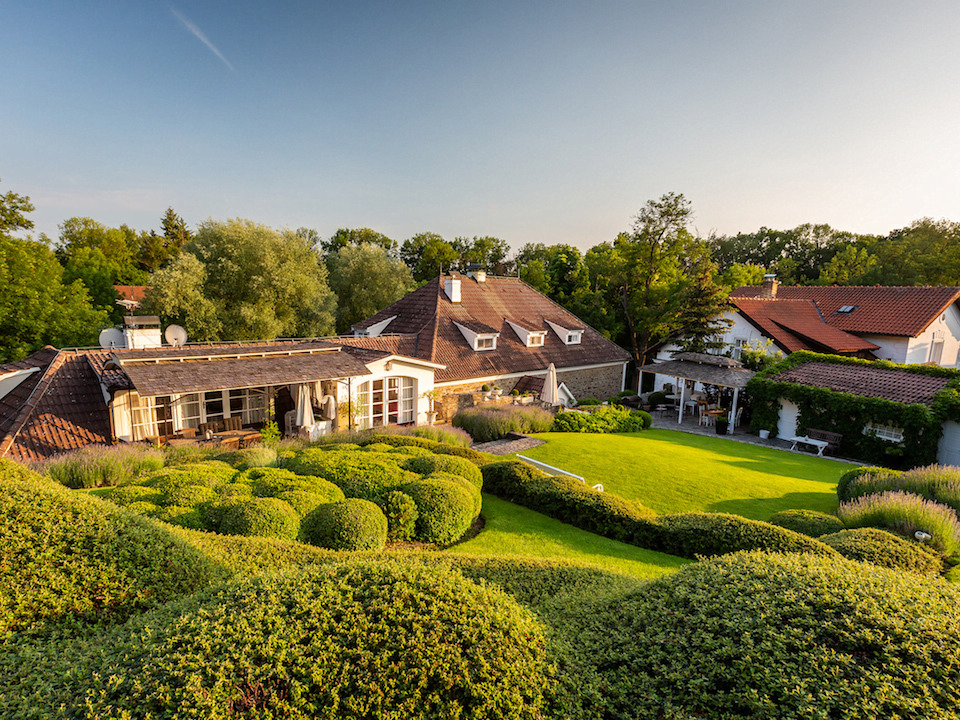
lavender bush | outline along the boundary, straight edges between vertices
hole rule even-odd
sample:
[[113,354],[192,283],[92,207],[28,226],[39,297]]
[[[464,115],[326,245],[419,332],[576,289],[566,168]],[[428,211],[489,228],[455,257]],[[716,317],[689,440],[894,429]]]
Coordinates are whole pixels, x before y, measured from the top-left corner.
[[936,465],[932,465],[913,469],[902,473],[881,471],[862,475],[851,482],[847,487],[846,493],[849,499],[890,491],[902,491],[916,495],[952,508],[955,512],[960,513],[960,468]]
[[160,451],[148,445],[134,444],[124,444],[115,446],[93,445],[68,453],[55,456],[38,464],[37,469],[63,485],[75,489],[114,486],[130,482],[142,475],[161,469],[164,465],[164,456]]
[[549,412],[540,408],[517,406],[509,406],[500,408],[469,408],[458,413],[453,419],[453,425],[462,429],[472,437],[475,442],[487,442],[504,437],[512,432],[525,433],[548,432],[553,428],[554,416]]
[[930,545],[946,555],[953,555],[960,547],[960,521],[953,509],[916,495],[900,491],[888,491],[877,494],[864,496],[841,505],[837,514],[847,528],[873,527],[887,529],[910,539],[914,539],[914,533],[919,530],[932,535]]

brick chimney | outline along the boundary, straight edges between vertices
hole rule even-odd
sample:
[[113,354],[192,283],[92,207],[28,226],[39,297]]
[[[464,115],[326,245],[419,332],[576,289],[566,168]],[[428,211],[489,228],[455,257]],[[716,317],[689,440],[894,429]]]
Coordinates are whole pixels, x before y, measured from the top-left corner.
[[764,276],[759,297],[766,299],[772,299],[777,297],[778,282],[775,274],[766,274]]

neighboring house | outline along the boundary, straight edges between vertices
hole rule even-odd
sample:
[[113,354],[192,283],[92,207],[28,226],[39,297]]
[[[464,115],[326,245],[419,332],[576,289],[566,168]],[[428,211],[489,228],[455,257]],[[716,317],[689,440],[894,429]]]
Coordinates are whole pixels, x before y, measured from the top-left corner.
[[521,382],[525,388],[532,378],[544,378],[551,363],[556,367],[558,379],[570,399],[592,397],[604,400],[623,390],[630,354],[564,309],[517,278],[487,276],[482,270],[465,276],[447,275],[435,278],[370,318],[354,325],[355,339],[341,338],[344,344],[367,348],[394,349],[445,367],[436,372],[435,388],[452,399],[443,405],[447,416],[455,410],[452,395],[476,392],[485,384],[497,385],[507,394]]
[[[762,286],[746,286],[734,290],[729,298],[730,308],[722,317],[730,324],[722,335],[723,352],[738,360],[744,347],[762,347],[769,341],[766,352],[787,355],[800,350],[868,359],[880,359],[902,364],[932,363],[946,367],[960,367],[960,287],[939,287],[780,286],[772,275],[767,275]],[[679,348],[667,343],[658,353],[657,360],[669,360]],[[668,376],[656,376],[655,390],[672,381]]]
[[[733,312],[789,353],[784,340],[789,334],[804,336],[788,326],[767,334],[771,326],[760,319],[778,310],[762,310],[769,307],[785,308],[790,303],[812,303],[826,325],[838,331],[855,336],[872,346],[870,350],[876,358],[903,364],[931,363],[947,367],[960,367],[960,287],[946,286],[893,287],[879,286],[779,286],[774,278],[768,276],[763,286],[742,287],[733,291],[730,300],[737,309]],[[750,339],[750,328],[741,323],[726,333],[727,346],[734,350]],[[821,335],[823,350],[810,343],[810,349],[826,353],[836,340]],[[867,355],[858,351],[834,354]]]

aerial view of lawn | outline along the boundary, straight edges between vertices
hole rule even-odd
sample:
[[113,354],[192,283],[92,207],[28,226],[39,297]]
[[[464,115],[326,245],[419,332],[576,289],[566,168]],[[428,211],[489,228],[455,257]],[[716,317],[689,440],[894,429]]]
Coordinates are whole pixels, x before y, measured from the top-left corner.
[[547,443],[521,454],[584,477],[591,484],[602,483],[606,491],[641,503],[659,513],[699,511],[732,513],[763,521],[775,513],[787,509],[808,509],[832,513],[837,507],[836,484],[841,474],[853,467],[848,463],[718,438],[652,428],[642,433],[614,435],[570,433],[548,433],[535,435]]
[[497,556],[511,555],[573,561],[590,564],[603,569],[643,578],[654,578],[674,571],[690,561],[670,555],[640,548],[596,535],[485,493],[482,514],[486,522],[484,529],[477,537],[449,548],[449,552],[463,554]]

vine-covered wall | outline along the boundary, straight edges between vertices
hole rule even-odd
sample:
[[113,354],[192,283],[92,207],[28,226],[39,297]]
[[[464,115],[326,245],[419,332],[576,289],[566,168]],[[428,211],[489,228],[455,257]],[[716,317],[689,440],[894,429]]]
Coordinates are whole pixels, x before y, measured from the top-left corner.
[[[945,420],[960,421],[960,371],[934,366],[906,365],[801,351],[793,354],[783,361],[757,374],[746,386],[753,405],[752,428],[776,430],[781,398],[792,401],[799,407],[798,431],[801,435],[811,428],[835,432],[843,435],[837,454],[871,463],[899,467],[936,463],[938,446]],[[779,381],[777,377],[788,369],[810,362],[862,365],[928,376],[945,377],[951,381],[937,394],[932,404],[909,404],[833,391],[826,388]],[[904,440],[898,443],[881,439],[871,434],[863,434],[868,423],[898,427],[904,430]]]

